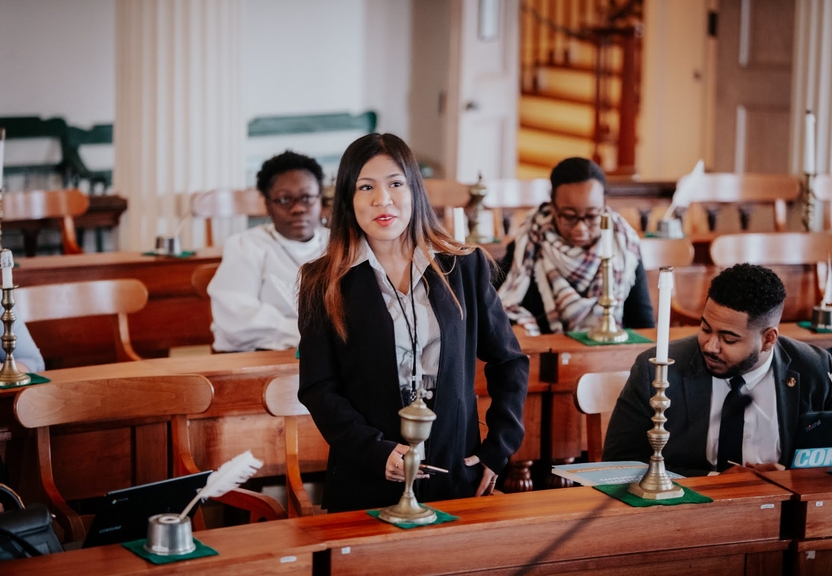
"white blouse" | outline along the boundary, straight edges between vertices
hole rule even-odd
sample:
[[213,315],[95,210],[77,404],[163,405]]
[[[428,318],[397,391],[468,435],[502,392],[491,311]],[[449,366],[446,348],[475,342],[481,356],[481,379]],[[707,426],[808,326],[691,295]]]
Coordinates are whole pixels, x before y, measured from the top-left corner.
[[414,323],[413,311],[415,308],[416,350],[416,384],[424,387],[426,393],[425,400],[431,400],[435,389],[441,348],[440,328],[429,299],[424,273],[430,264],[424,254],[416,249],[413,260],[413,284],[412,301],[411,294],[403,294],[391,284],[384,270],[366,240],[362,237],[362,242],[357,259],[353,262],[352,267],[368,261],[372,267],[385,304],[393,322],[399,382],[403,405],[407,405],[415,399],[415,392],[412,388],[413,352],[413,343],[412,338]]
[[251,351],[257,349],[281,350],[296,347],[299,341],[297,302],[297,277],[301,265],[317,258],[323,253],[329,239],[329,230],[322,227],[317,229],[312,239],[306,242],[289,240],[276,232],[272,223],[255,227],[230,237],[224,245],[222,261],[208,287],[213,319],[211,327],[214,337],[214,349],[218,351]]

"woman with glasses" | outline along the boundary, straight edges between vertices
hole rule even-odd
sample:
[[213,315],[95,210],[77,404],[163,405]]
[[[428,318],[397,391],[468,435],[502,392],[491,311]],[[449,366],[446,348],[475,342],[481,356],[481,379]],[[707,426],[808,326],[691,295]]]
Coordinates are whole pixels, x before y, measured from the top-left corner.
[[224,245],[222,262],[207,289],[211,298],[213,345],[214,351],[250,351],[258,349],[280,350],[296,347],[299,341],[297,305],[297,276],[301,265],[322,255],[330,233],[321,224],[321,197],[323,174],[321,167],[313,158],[288,151],[265,161],[257,175],[257,188],[263,195],[271,221],[230,237]]
[[[529,361],[521,350],[491,282],[492,263],[482,250],[456,241],[444,230],[430,206],[415,156],[402,140],[391,134],[369,134],[353,142],[343,155],[337,177],[333,207],[331,240],[323,257],[302,267],[299,305],[301,324],[299,399],[307,408],[330,447],[322,504],[330,512],[372,508],[394,504],[402,497],[404,476],[403,456],[409,448],[402,436],[399,410],[413,402],[421,389],[427,404],[436,414],[430,437],[424,444],[424,462],[447,471],[417,480],[416,497],[423,502],[491,494],[498,474],[523,441],[523,406],[527,390]],[[478,357],[483,362],[491,404],[483,416],[489,430],[482,440],[474,382]]]
[[500,267],[505,274],[498,291],[505,310],[514,323],[524,326],[529,334],[567,332],[592,328],[599,322],[603,309],[596,301],[602,295],[601,259],[599,255],[600,221],[603,213],[609,212],[614,232],[613,260],[614,294],[619,303],[612,309],[618,323],[628,328],[654,327],[653,312],[646,283],[646,276],[641,260],[639,238],[634,229],[618,214],[605,206],[605,176],[601,168],[591,160],[575,157],[561,161],[551,172],[552,199],[530,215],[519,229],[515,241],[510,244]]

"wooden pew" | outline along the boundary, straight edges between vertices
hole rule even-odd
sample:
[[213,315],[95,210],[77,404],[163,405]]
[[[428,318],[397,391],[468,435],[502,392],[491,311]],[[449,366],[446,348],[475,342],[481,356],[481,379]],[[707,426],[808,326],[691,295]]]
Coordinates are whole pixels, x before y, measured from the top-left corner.
[[[218,264],[221,259],[221,248],[200,249],[194,257],[180,258],[148,256],[137,252],[96,253],[17,259],[19,266],[14,272],[16,284],[27,287],[39,285],[104,279],[137,278],[148,288],[149,298],[147,306],[139,312],[129,316],[131,337],[135,351],[141,356],[147,358],[166,356],[172,346],[209,345],[214,341],[210,329],[210,302],[198,296],[191,285],[191,276],[197,267],[204,264]],[[67,326],[60,322],[45,322],[30,329],[35,342],[52,341],[55,356],[45,358],[48,369],[99,364],[116,361],[108,318],[87,318]]]
[[198,538],[219,552],[217,556],[170,565],[153,566],[117,545],[4,563],[4,574],[19,576],[65,573],[81,573],[97,576],[127,574],[168,574],[173,567],[178,574],[274,573],[279,574],[356,575],[366,576],[391,574],[391,564],[407,561],[407,571],[416,574],[545,574],[562,573],[636,576],[642,574],[723,574],[755,576],[781,576],[784,564],[784,554],[791,542],[780,535],[784,506],[791,493],[752,474],[744,473],[723,476],[685,479],[679,482],[713,499],[711,504],[633,508],[589,487],[438,502],[436,508],[458,517],[458,521],[407,531],[374,519],[363,511],[293,519],[201,532]]

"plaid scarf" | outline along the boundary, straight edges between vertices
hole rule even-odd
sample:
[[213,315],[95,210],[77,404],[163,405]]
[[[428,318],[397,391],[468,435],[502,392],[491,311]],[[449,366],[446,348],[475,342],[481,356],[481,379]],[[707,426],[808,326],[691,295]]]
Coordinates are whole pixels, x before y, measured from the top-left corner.
[[[532,335],[539,334],[539,327],[533,315],[521,305],[533,278],[537,284],[544,306],[547,321],[552,332],[558,333],[597,326],[604,309],[596,303],[603,290],[598,241],[586,248],[568,245],[555,229],[551,203],[544,203],[524,221],[517,233],[511,268],[498,292],[504,308],[512,322],[521,325]],[[623,315],[623,304],[635,281],[635,274],[640,258],[640,248],[638,234],[621,216],[607,208],[614,229],[614,255],[612,259],[614,284],[613,292],[618,304],[612,310],[620,325]]]

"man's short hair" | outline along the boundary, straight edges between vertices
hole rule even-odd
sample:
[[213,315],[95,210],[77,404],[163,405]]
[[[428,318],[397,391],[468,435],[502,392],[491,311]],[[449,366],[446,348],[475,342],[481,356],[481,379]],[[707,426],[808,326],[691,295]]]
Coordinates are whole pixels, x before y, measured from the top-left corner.
[[708,292],[708,298],[720,305],[736,311],[748,313],[748,325],[771,321],[776,324],[782,311],[786,293],[783,283],[773,271],[761,266],[744,263],[735,265],[724,270],[712,280]]

